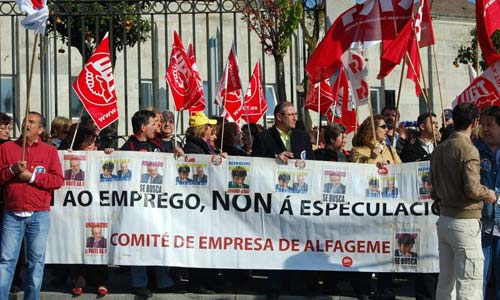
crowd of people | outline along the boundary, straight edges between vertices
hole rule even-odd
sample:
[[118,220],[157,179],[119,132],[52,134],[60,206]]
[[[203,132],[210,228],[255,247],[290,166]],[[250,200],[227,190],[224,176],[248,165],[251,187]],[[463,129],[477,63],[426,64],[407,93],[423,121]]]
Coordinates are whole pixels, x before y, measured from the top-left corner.
[[[416,299],[451,299],[454,290],[460,299],[482,299],[491,278],[496,280],[496,297],[500,300],[500,209],[495,210],[496,191],[500,186],[499,168],[500,124],[500,107],[483,108],[481,115],[473,105],[459,105],[452,111],[446,109],[442,118],[447,122],[440,128],[437,116],[429,112],[421,114],[417,119],[414,128],[398,126],[399,114],[396,107],[387,106],[378,114],[362,122],[352,138],[352,150],[345,149],[347,141],[346,127],[336,122],[321,128],[318,143],[311,143],[317,136],[301,128],[295,106],[289,102],[279,102],[274,111],[274,126],[267,129],[254,123],[240,127],[237,123],[208,118],[202,111],[191,115],[183,140],[175,137],[174,113],[167,111],[161,112],[152,108],[138,111],[131,118],[133,133],[120,148],[110,134],[102,136],[90,117],[83,115],[78,125],[66,118],[58,117],[52,121],[50,135],[45,132],[45,120],[39,113],[31,112],[26,116],[26,154],[22,157],[23,137],[9,142],[13,119],[0,112],[0,183],[2,190],[2,221],[0,251],[0,299],[7,299],[9,291],[15,293],[21,288],[20,269],[26,262],[27,272],[24,281],[25,299],[38,299],[43,277],[45,248],[50,225],[49,209],[52,191],[62,186],[64,179],[84,178],[78,161],[71,161],[69,170],[62,172],[56,149],[63,150],[103,151],[109,154],[116,150],[127,151],[166,152],[181,156],[189,153],[228,156],[249,156],[271,158],[282,164],[287,164],[290,159],[315,160],[372,164],[380,168],[390,164],[431,160],[431,174],[425,178],[424,192],[435,200],[433,208],[440,215],[437,227],[440,257],[440,274],[414,273]],[[269,281],[268,298],[277,298],[286,285],[298,289],[316,289],[319,281],[334,284],[341,277],[350,281],[359,299],[395,299],[391,273],[378,274],[377,288],[372,292],[369,282],[373,273],[349,273],[285,271],[266,271]],[[214,293],[214,279],[221,270],[191,268],[187,271],[189,283],[185,290],[167,266],[130,266],[132,293],[147,299],[152,296],[151,285],[161,293],[187,292],[202,293]],[[68,268],[55,267],[55,273],[70,279],[72,295],[82,295],[89,284],[96,285],[98,295],[107,295],[108,265],[73,265]],[[179,166],[177,179],[178,185],[188,180],[202,183],[207,180],[202,170],[192,170],[187,166]],[[307,192],[308,187],[304,180],[289,185],[290,174],[279,174],[276,190],[291,189],[296,192]],[[230,188],[248,189],[246,182],[247,170],[240,167],[232,169]],[[398,255],[412,257],[415,237],[406,234],[398,239]],[[345,193],[345,188],[338,174],[331,173],[323,188],[325,192]],[[118,166],[103,165],[102,180],[120,180],[105,175],[118,168],[117,176],[125,180],[130,174],[126,164]],[[367,189],[367,195],[376,191],[390,197],[397,197],[398,189],[389,181],[383,191],[379,191],[379,182],[373,179],[374,191]],[[108,246],[99,228],[92,228],[92,238],[86,242],[99,248]],[[140,178],[146,183],[153,183],[160,176],[153,165]],[[244,280],[244,270],[224,270],[228,280]],[[481,132],[475,129],[481,120]]]

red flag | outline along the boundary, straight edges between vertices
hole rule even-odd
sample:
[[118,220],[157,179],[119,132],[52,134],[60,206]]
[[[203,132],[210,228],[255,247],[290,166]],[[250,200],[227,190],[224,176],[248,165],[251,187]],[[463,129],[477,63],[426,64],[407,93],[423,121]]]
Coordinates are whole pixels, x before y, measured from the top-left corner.
[[188,49],[187,55],[191,64],[196,84],[198,91],[201,95],[201,96],[195,104],[189,108],[190,113],[196,113],[194,112],[204,111],[206,107],[206,101],[203,92],[203,82],[201,78],[201,76],[197,68],[193,46],[190,42]]
[[409,47],[409,43],[411,38],[413,29],[412,22],[408,22],[399,34],[395,40],[389,41],[383,41],[384,49],[381,57],[380,70],[377,79],[381,79],[388,75],[401,61]]
[[349,85],[345,68],[341,66],[341,68],[333,86],[332,91],[333,95],[336,100],[331,106],[326,115],[330,122],[335,122],[343,124],[346,128],[346,135],[355,130],[356,124],[356,108],[354,100],[349,91]]
[[416,35],[412,34],[409,43],[408,54],[408,58],[406,62],[408,67],[407,70],[407,78],[411,80],[415,83],[415,88],[416,96],[419,97],[421,93],[420,79],[421,79],[420,73],[421,71],[421,63],[415,36]]
[[308,91],[306,97],[305,104],[305,108],[318,112],[318,108],[320,114],[325,115],[328,111],[335,100],[333,95],[332,90],[329,79],[324,80],[315,84],[310,81],[308,83]]
[[498,106],[500,105],[500,60],[498,60],[471,83],[457,98],[454,102],[452,106],[466,102],[475,104],[480,109],[484,108],[484,107],[493,105]]
[[221,78],[217,85],[216,98],[220,102],[215,102],[224,107],[225,111],[224,117],[231,121],[238,122],[242,114],[242,94],[241,90],[242,88],[239,75],[236,50],[233,44],[230,52],[227,63]]
[[307,72],[311,77],[313,82],[318,82],[330,77],[339,69],[342,64],[341,56],[353,43],[362,42],[371,42],[383,40],[392,40],[396,37],[397,29],[401,28],[409,21],[413,8],[413,1],[408,1],[392,0],[380,2],[380,0],[368,0],[352,7],[338,17],[316,49],[305,68]]
[[252,124],[256,124],[262,116],[266,113],[268,109],[263,87],[262,82],[260,67],[259,61],[255,66],[248,88],[247,92],[245,96],[244,111],[242,117],[246,122]]
[[79,98],[99,129],[103,129],[118,119],[118,114],[117,99],[115,89],[108,35],[106,35],[91,56],[75,81],[73,82],[72,87]]
[[195,75],[189,58],[188,57],[181,39],[175,30],[170,61],[166,76],[166,79],[171,89],[172,95],[174,99],[176,110],[183,110],[188,109],[198,102],[198,101],[203,95],[203,91],[200,92],[197,85]]
[[496,50],[492,42],[490,37],[500,26],[500,18],[498,17],[500,14],[500,1],[496,0],[476,0],[476,17],[478,41],[482,51],[482,55],[488,67],[500,59],[500,54]]
[[429,0],[420,0],[420,4],[415,21],[415,30],[417,38],[419,42],[419,47],[424,47],[429,46],[435,43],[432,22],[429,5]]

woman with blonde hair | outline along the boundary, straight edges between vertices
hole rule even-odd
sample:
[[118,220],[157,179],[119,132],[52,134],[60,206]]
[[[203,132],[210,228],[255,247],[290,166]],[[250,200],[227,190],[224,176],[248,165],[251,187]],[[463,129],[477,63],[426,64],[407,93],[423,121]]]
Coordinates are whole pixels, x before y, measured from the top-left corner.
[[377,164],[377,166],[388,164],[393,164],[402,162],[397,153],[395,148],[385,144],[385,142],[389,128],[382,115],[374,115],[375,135],[374,137],[372,123],[370,117],[366,118],[360,126],[358,131],[352,140],[353,147],[351,155],[351,160],[358,163]]

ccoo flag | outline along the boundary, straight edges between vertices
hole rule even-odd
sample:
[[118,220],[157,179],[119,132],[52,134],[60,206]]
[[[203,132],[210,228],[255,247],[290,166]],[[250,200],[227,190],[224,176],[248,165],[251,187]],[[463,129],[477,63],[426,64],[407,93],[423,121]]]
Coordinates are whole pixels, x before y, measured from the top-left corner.
[[46,4],[46,0],[16,0],[17,5],[23,13],[25,13],[28,15],[20,22],[26,29],[33,30],[37,33],[44,34],[46,27],[46,22],[48,18],[49,14],[49,10]]

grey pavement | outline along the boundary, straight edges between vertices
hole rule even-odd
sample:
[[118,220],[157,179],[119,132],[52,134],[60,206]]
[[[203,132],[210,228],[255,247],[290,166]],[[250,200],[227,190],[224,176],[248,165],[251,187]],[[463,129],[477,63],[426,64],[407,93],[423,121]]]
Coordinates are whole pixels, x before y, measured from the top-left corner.
[[[68,278],[64,284],[54,284],[54,278],[52,269],[47,270],[44,277],[44,285],[42,289],[41,300],[56,300],[76,299],[81,300],[98,299],[123,300],[141,300],[142,298],[131,294],[130,289],[130,273],[122,271],[115,267],[111,267],[109,273],[108,288],[111,293],[104,297],[99,297],[96,293],[96,287],[91,286],[85,287],[83,295],[76,297],[71,296],[71,285]],[[208,295],[204,294],[183,293],[175,294],[174,293],[166,294],[156,293],[152,289],[153,295],[152,300],[167,299],[185,300],[189,299],[212,300],[260,300],[268,299],[265,294],[266,288],[268,286],[267,277],[257,272],[255,274],[251,273],[245,277],[245,280],[236,286],[223,281],[218,283],[217,293]],[[305,299],[312,300],[319,299],[352,300],[356,299],[355,294],[348,282],[340,279],[333,292],[325,289],[321,288],[321,282],[317,291],[310,291],[303,293],[306,295],[291,294],[286,291],[281,292],[278,299],[287,299],[294,300]],[[413,281],[398,275],[394,280],[395,287],[394,291],[398,299],[404,300],[415,299],[413,292]],[[23,291],[16,294],[12,294],[8,300],[23,300]],[[181,281],[181,286],[187,283],[180,275]],[[372,283],[372,287],[376,286],[375,278]]]

